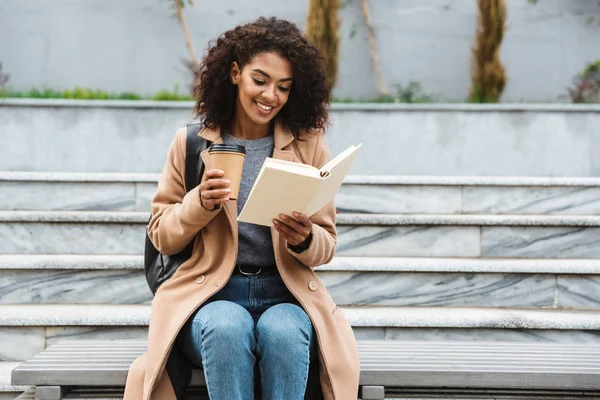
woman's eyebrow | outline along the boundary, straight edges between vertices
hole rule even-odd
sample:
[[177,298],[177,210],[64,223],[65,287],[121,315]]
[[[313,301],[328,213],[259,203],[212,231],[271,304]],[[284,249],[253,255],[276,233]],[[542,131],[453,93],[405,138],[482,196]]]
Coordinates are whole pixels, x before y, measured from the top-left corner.
[[[263,75],[268,78],[271,78],[270,75],[263,71],[259,69],[254,69],[251,71],[259,73]],[[292,81],[292,80],[291,76],[290,78],[281,79],[280,81]]]

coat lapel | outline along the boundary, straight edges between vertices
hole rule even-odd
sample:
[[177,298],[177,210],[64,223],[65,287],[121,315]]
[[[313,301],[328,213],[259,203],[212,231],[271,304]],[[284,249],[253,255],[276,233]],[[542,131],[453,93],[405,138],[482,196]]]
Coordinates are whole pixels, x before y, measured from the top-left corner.
[[280,122],[276,120],[274,130],[274,147],[273,158],[278,159],[289,161],[293,161],[294,154],[292,150],[285,150],[294,140],[294,136],[288,129],[284,128]]

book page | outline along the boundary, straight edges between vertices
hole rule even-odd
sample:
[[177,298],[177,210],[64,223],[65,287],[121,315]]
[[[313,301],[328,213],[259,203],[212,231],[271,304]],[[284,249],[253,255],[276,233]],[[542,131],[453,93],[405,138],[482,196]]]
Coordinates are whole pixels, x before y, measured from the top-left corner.
[[309,216],[312,215],[334,199],[335,195],[338,191],[342,184],[344,179],[351,167],[358,151],[363,144],[356,146],[352,146],[326,164],[321,169],[321,174],[324,175],[323,182],[318,191],[314,193],[313,197],[307,206],[305,213]]
[[347,149],[333,158],[320,169],[321,176],[327,176],[331,171],[334,168],[362,146],[362,143],[357,146],[351,146]]
[[271,163],[266,160],[257,178],[246,203],[238,218],[238,221],[273,227],[273,218],[279,218],[279,214],[291,215],[295,210],[303,213],[313,194],[318,188],[322,181],[316,168],[311,167],[315,176],[306,175],[297,171],[306,172],[304,168],[297,169],[292,173],[287,168],[281,169],[277,163]]
[[309,176],[316,177],[320,177],[320,171],[316,168],[310,165],[301,163],[271,158],[266,158],[265,163],[266,167],[270,167],[287,171],[292,173],[296,173]]

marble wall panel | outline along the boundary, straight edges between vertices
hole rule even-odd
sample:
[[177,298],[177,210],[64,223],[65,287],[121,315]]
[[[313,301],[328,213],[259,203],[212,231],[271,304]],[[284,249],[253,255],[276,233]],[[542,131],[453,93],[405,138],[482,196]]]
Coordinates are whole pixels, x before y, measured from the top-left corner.
[[583,309],[582,308],[600,309],[600,276],[596,275],[560,275],[558,278],[558,307]]
[[20,271],[12,270],[4,270],[2,274],[2,281],[0,285],[0,304],[149,304],[152,299],[152,294],[148,287],[143,271],[119,270],[24,270]]
[[596,227],[513,227],[490,226],[482,228],[482,257],[514,257],[537,258],[600,258],[600,228]]
[[151,202],[156,193],[157,189],[157,183],[143,183],[139,182],[135,184],[135,211],[151,211]]
[[553,307],[556,279],[554,275],[534,274],[484,274],[462,273],[408,273],[386,272],[325,272],[319,274],[337,304],[342,305],[414,306],[458,306],[481,307]]
[[62,340],[92,340],[99,339],[103,340],[122,339],[147,340],[148,336],[148,327],[46,327],[46,334],[47,346],[52,345]]
[[0,182],[0,206],[0,210],[76,210],[99,211],[107,210],[130,211],[135,210],[134,186],[130,183],[110,183],[60,182]]
[[338,242],[336,256],[418,256],[443,257],[480,257],[480,227],[464,226],[338,226]]
[[367,185],[345,184],[341,188],[336,197],[336,208],[342,212],[361,213],[395,214],[416,213],[447,213],[452,214],[460,212],[461,204],[461,188],[456,186],[428,186],[406,185]]
[[113,223],[109,224],[77,223],[18,223],[0,223],[0,254],[114,254],[128,255],[133,254],[143,254],[145,235],[145,226],[141,224],[123,224]]
[[0,362],[15,361],[23,361],[31,358],[44,349],[45,343],[45,329],[42,327],[0,327]]
[[491,186],[469,186],[463,188],[462,201],[462,209],[464,213],[475,214],[553,214],[576,215],[600,215],[600,188],[594,187],[513,187]]

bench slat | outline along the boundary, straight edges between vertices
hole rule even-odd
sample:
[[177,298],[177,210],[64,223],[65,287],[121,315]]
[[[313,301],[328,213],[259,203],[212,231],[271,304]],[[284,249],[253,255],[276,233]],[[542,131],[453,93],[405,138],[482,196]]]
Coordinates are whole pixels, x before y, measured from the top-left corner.
[[[540,355],[544,357],[563,357],[565,354],[579,356],[584,356],[600,358],[600,352],[588,351],[578,351],[578,352],[563,350],[561,351],[556,349],[552,352],[548,351],[540,350],[519,351],[511,350],[502,351],[501,349],[485,351],[466,350],[454,349],[424,349],[421,351],[417,349],[375,349],[362,347],[358,349],[366,354],[378,355],[415,354],[446,354],[450,355],[454,354],[475,355],[491,355],[495,354],[504,355],[516,355],[531,356]],[[129,355],[140,354],[146,351],[146,347],[142,349],[128,349],[119,351],[85,350],[72,350],[56,351],[52,349],[47,349],[42,353],[35,356],[40,357],[50,355],[79,355],[83,356],[106,355],[120,355],[124,354]]]
[[[394,357],[407,356],[440,357],[453,357],[470,358],[493,357],[530,358],[548,359],[569,357],[578,358],[594,359],[596,360],[600,359],[600,354],[590,354],[561,352],[551,353],[541,353],[501,352],[475,353],[451,351],[419,351],[415,350],[405,351],[372,351],[364,349],[358,351],[363,355],[371,357],[383,357],[387,356]],[[95,352],[86,353],[84,352],[63,352],[59,353],[53,352],[46,352],[38,354],[33,358],[60,357],[90,357],[94,358],[127,356],[130,357],[141,355],[145,350],[137,351],[125,351],[117,353]]]
[[[471,367],[447,366],[417,364],[415,365],[389,366],[381,365],[367,365],[363,369],[361,365],[361,371],[369,372],[386,371],[395,371],[399,372],[413,371],[426,372],[431,371],[440,372],[445,371],[449,372],[458,371],[485,372],[507,372],[539,374],[547,374],[562,375],[565,373],[579,373],[593,375],[598,377],[600,373],[600,369],[576,368],[563,368],[559,369],[547,368],[517,368],[513,366],[508,367],[496,366],[487,366],[475,368]],[[27,367],[19,371],[37,372],[42,373],[56,371],[71,371],[75,374],[87,371],[128,371],[130,364],[114,365],[103,367],[96,367],[81,364],[69,366],[56,365],[51,368]],[[83,381],[81,385],[87,385]]]
[[[434,387],[516,389],[561,389],[600,390],[600,347],[591,345],[566,345],[549,343],[473,342],[358,341],[361,370],[360,385],[383,385],[391,387]],[[124,385],[130,363],[147,349],[147,342],[131,340],[111,340],[63,341],[55,344],[13,370],[12,385],[73,385],[106,386]],[[202,370],[194,369],[192,376],[192,385],[202,385],[204,381]]]
[[[600,349],[597,345],[587,344],[558,343],[546,342],[492,342],[478,341],[474,342],[462,341],[426,341],[427,349],[438,346],[443,347],[485,347],[516,348],[520,347],[531,348],[556,348],[558,345],[562,348],[577,348],[600,351]],[[140,345],[142,347],[147,347],[147,341],[143,340],[125,339],[115,339],[111,340],[105,339],[100,339],[96,340],[63,340],[48,347],[66,347],[71,348],[75,346],[91,345],[95,346],[106,345],[113,348],[116,346]],[[423,348],[425,341],[386,340],[359,340],[357,343],[358,347],[378,346],[383,348],[406,347],[412,347]]]
[[466,388],[521,389],[556,389],[600,390],[599,374],[560,374],[513,373],[509,372],[497,373],[461,371],[426,371],[405,371],[400,374],[395,371],[361,371],[360,384],[376,384],[391,387]]
[[[585,364],[599,365],[600,361],[600,357],[566,355],[562,357],[554,356],[545,357],[541,356],[535,357],[529,357],[510,355],[475,355],[477,356],[454,354],[449,355],[443,354],[437,354],[433,355],[409,354],[398,353],[381,355],[365,354],[360,355],[361,362],[367,363],[372,361],[381,362],[406,362],[417,361],[454,362],[470,362],[474,363],[487,362],[491,360],[495,362],[509,362],[521,364],[551,363],[555,365],[576,363]],[[129,355],[101,355],[85,357],[83,356],[61,355],[46,355],[33,358],[27,362],[39,364],[48,363],[55,363],[56,361],[73,362],[79,362],[84,361],[99,364],[115,361],[132,361],[143,353],[138,353]]]
[[[558,362],[550,364],[543,361],[521,363],[510,360],[499,360],[495,359],[481,360],[447,360],[441,359],[437,360],[427,359],[383,360],[374,359],[370,360],[361,360],[361,366],[378,365],[400,366],[404,365],[408,366],[421,364],[442,365],[450,365],[448,366],[460,365],[472,367],[491,365],[503,366],[508,367],[513,366],[524,367],[565,368],[569,367],[576,368],[580,368],[587,367],[591,369],[595,369],[600,368],[600,364],[592,362],[580,362],[574,363],[562,362]],[[107,367],[117,364],[129,365],[134,359],[122,360],[102,360],[102,362],[97,362],[86,360],[50,360],[43,362],[30,361],[23,368],[30,366],[53,368],[58,365],[86,365],[98,367]]]

